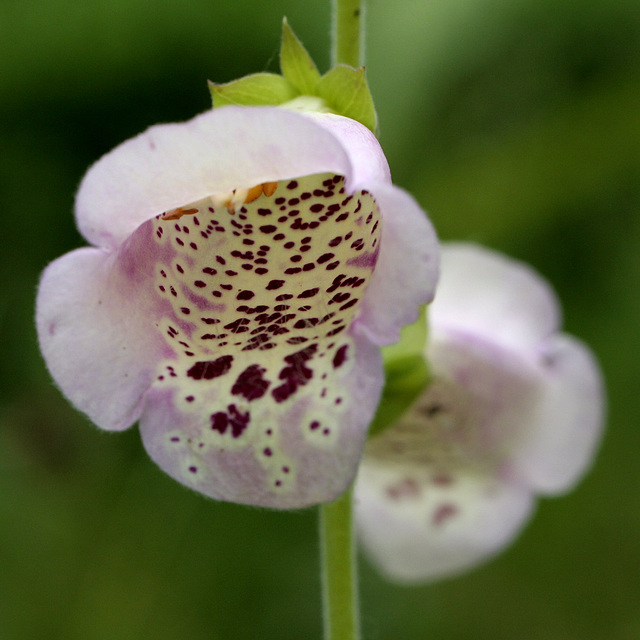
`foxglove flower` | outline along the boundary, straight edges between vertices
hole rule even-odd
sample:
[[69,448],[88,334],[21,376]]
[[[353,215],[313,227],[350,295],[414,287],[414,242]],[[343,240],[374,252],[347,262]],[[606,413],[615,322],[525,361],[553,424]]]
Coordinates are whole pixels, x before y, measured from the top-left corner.
[[429,309],[429,335],[426,355],[432,374],[432,383],[403,418],[369,442],[356,484],[356,519],[363,545],[384,574],[393,579],[407,582],[436,579],[461,572],[488,558],[513,539],[532,513],[536,495],[553,495],[569,490],[585,472],[594,454],[603,421],[603,390],[598,367],[588,349],[572,337],[559,332],[559,306],[549,286],[527,266],[474,245],[456,244],[442,248],[442,276],[434,302]]
[[330,500],[343,491],[354,476],[383,381],[379,346],[396,340],[401,326],[416,319],[419,306],[431,297],[437,275],[437,244],[430,223],[412,198],[391,184],[387,162],[374,136],[359,123],[337,115],[301,113],[279,107],[225,107],[201,115],[186,123],[155,126],[104,156],[87,173],[77,194],[76,213],[79,230],[93,246],[75,250],[52,263],[42,276],[37,303],[37,325],[42,352],[55,381],[74,404],[104,430],[123,430],[138,420],[144,446],[162,470],[189,487],[217,499],[280,508],[294,508]]

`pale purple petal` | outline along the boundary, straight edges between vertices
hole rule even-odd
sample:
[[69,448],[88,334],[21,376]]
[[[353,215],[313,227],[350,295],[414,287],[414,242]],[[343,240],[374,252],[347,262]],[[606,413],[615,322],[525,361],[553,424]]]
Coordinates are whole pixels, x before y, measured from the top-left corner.
[[[237,188],[249,188],[257,184],[317,173],[330,172],[351,178],[352,170],[350,159],[339,139],[324,127],[319,126],[312,116],[279,108],[265,107],[234,107],[230,106],[201,114],[187,123],[157,125],[123,143],[94,164],[83,179],[77,196],[76,211],[78,227],[88,241],[99,246],[116,247],[143,222],[158,214],[217,193],[225,193]],[[382,178],[386,162],[377,140],[363,133],[355,157],[365,168],[355,173]],[[357,138],[356,130],[365,128],[348,120],[352,124],[340,126],[339,131],[348,141]]]
[[101,428],[112,430],[125,429],[136,421],[141,411],[141,399],[153,379],[156,364],[163,355],[164,342],[149,324],[148,315],[151,309],[149,292],[140,289],[113,254],[94,248],[85,248],[71,252],[49,265],[42,277],[37,299],[36,321],[41,350],[53,377],[69,399]]
[[382,240],[375,271],[363,302],[361,316],[357,321],[372,341],[380,345],[391,344],[399,339],[399,332],[402,327],[417,320],[420,306],[432,301],[439,273],[439,252],[436,234],[424,212],[410,195],[393,185],[380,185],[371,188],[383,218]]
[[532,497],[528,490],[515,484],[502,482],[497,478],[463,469],[456,469],[444,474],[428,468],[391,468],[364,461],[358,476],[355,491],[356,523],[364,547],[383,574],[396,581],[409,583],[436,579],[454,575],[487,560],[513,540],[529,517],[533,509]]
[[442,273],[436,298],[429,311],[430,323],[434,326],[440,326],[464,332],[517,349],[535,348],[539,342],[558,329],[560,320],[559,305],[551,288],[535,271],[526,265],[484,248],[470,244],[454,244],[446,244],[442,249],[441,266]]
[[585,345],[570,336],[561,334],[554,337],[544,344],[540,351],[541,364],[545,374],[545,385],[543,394],[536,411],[530,418],[530,426],[520,447],[514,452],[512,464],[521,477],[535,489],[543,493],[554,494],[569,490],[578,482],[593,460],[603,430],[605,403],[603,382],[598,365],[590,351]]
[[348,118],[331,114],[307,114],[315,122],[333,135],[341,144],[348,155],[352,166],[352,172],[347,178],[347,191],[369,188],[373,185],[380,183],[391,183],[391,174],[384,154],[373,151],[379,148],[379,143],[371,131],[357,122]]

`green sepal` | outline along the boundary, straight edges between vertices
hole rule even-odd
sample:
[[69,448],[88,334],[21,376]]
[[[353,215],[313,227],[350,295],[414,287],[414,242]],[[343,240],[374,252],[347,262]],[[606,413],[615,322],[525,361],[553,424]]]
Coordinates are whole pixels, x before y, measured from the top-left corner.
[[418,321],[402,329],[400,340],[396,343],[382,349],[386,379],[380,403],[369,430],[369,437],[376,435],[393,425],[406,413],[428,386],[431,380],[430,371],[425,356],[425,348],[427,336],[427,323],[426,308],[423,308]]
[[365,75],[365,68],[355,69],[346,65],[339,64],[326,73],[320,80],[317,87],[317,94],[326,101],[328,105],[336,113],[350,118],[359,122],[376,134],[377,119],[373,99]]
[[282,28],[282,38],[280,54],[280,66],[282,74],[301,95],[316,95],[316,89],[320,78],[320,74],[314,62],[307,51],[288,24],[284,17]]
[[244,106],[259,105],[279,105],[297,97],[298,93],[289,81],[282,76],[270,73],[256,73],[225,84],[215,84],[209,81],[209,88],[212,96],[214,108],[229,105],[240,105]]

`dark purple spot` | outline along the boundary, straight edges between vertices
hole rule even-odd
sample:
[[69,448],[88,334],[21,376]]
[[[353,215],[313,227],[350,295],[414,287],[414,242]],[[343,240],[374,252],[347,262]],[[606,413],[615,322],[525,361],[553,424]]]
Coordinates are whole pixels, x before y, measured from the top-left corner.
[[262,216],[264,216],[271,215],[272,211],[270,209],[264,208],[259,208],[258,210],[258,214]]
[[285,282],[285,280],[271,280],[266,287],[266,290],[275,290],[280,288]]
[[287,185],[287,189],[292,190],[297,188],[298,186],[298,182],[295,180],[291,180]]
[[259,275],[262,275],[268,273],[268,269],[263,267],[260,267],[255,269],[255,273]]
[[445,521],[456,515],[458,513],[458,509],[454,505],[450,504],[442,504],[433,511],[432,518],[432,524],[437,527],[442,525]]
[[315,296],[319,291],[319,288],[315,288],[309,289],[304,291],[297,296],[297,298],[307,298]]
[[272,238],[275,240],[281,240],[285,238],[285,235],[281,233],[277,234]]
[[288,275],[291,275],[296,274],[302,271],[303,270],[299,267],[291,267],[286,269],[285,269],[284,273]]
[[317,259],[318,264],[322,264],[330,260],[334,257],[335,254],[331,253],[326,253],[322,255]]
[[248,425],[250,418],[249,412],[241,413],[233,403],[227,407],[227,412],[218,412],[210,416],[211,424],[211,429],[224,434],[230,426],[232,437],[237,438],[242,434]]
[[315,204],[310,207],[310,211],[315,212],[313,213],[318,213],[323,210],[325,205],[320,203],[316,203],[318,204]]
[[206,286],[206,283],[200,280],[196,280],[193,285],[199,288],[202,288]]
[[231,369],[233,358],[231,355],[226,355],[211,361],[200,361],[195,363],[187,372],[187,376],[197,380],[203,379],[210,380],[225,374]]
[[211,267],[206,267],[202,269],[203,272],[210,275],[215,275],[217,274],[217,270]]
[[298,320],[294,325],[294,329],[303,329],[317,325],[320,319],[312,317],[313,318],[309,318]]
[[351,294],[347,292],[341,292],[343,293],[338,293],[329,300],[329,304],[336,303],[341,303],[348,299],[349,298]]
[[264,233],[272,233],[278,229],[275,225],[264,225],[259,227],[260,231]]
[[263,396],[266,392],[271,383],[263,378],[263,375],[267,370],[255,364],[248,367],[239,375],[230,392],[235,395],[242,395],[246,400],[251,401]]
[[328,245],[332,247],[339,245],[343,238],[341,237],[343,236],[338,236],[329,241]]
[[249,290],[243,290],[238,293],[236,297],[237,300],[248,300],[252,299],[255,295],[253,291]]
[[263,454],[268,457],[272,456],[272,450],[268,447],[263,450]]
[[334,368],[340,367],[346,360],[346,353],[349,345],[342,345],[336,352],[333,358],[333,364]]
[[248,318],[237,318],[237,319],[228,324],[224,325],[224,329],[228,330],[232,333],[242,333],[247,331],[249,329],[245,326],[251,322]]
[[271,391],[272,395],[277,402],[283,402],[296,392],[298,388],[305,385],[313,376],[313,371],[305,365],[306,362],[312,359],[318,347],[317,344],[312,344],[284,358],[284,361],[288,364],[279,372],[279,378],[285,382]]

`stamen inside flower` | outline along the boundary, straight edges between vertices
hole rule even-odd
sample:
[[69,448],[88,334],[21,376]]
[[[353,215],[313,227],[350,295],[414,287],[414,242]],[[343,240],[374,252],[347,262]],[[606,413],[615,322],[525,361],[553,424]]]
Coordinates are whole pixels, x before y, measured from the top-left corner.
[[188,432],[178,428],[166,435],[165,446],[184,458],[183,481],[194,486],[207,478],[207,459],[223,450],[251,451],[265,473],[264,481],[272,491],[283,491],[294,485],[297,471],[292,442],[301,437],[312,447],[328,448],[338,446],[341,417],[351,402],[344,388],[355,359],[354,346],[349,331],[377,260],[381,230],[379,210],[372,196],[364,190],[348,196],[341,176],[327,174],[265,184],[211,197],[156,217],[152,222],[157,251],[156,292],[169,303],[160,327],[174,355],[161,364],[155,385],[172,389],[177,410],[193,416]]

